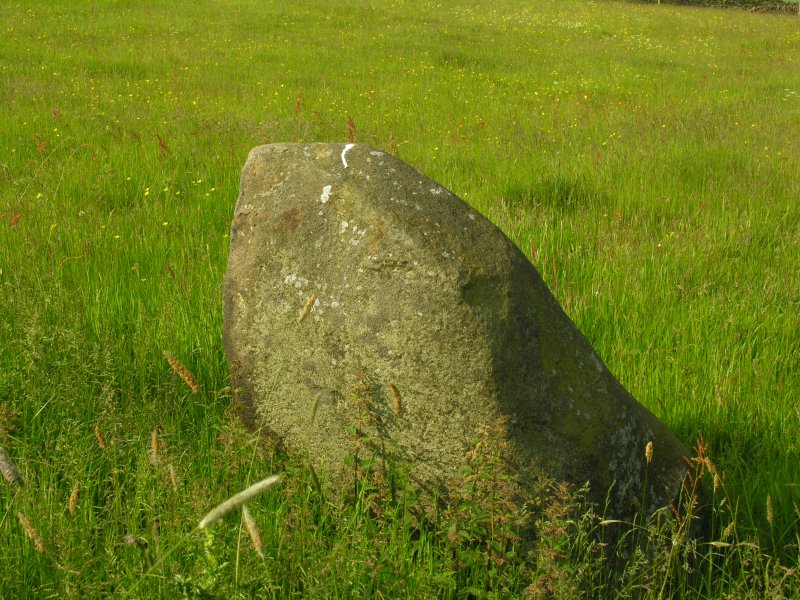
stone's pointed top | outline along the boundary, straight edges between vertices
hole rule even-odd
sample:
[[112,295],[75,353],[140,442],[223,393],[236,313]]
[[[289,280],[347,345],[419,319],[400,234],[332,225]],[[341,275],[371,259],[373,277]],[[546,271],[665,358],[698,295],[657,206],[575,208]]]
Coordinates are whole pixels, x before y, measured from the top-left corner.
[[[278,437],[291,449],[307,452],[315,466],[324,467],[330,487],[349,490],[353,470],[344,463],[353,446],[346,432],[355,426],[371,441],[363,448],[393,463],[407,464],[413,480],[423,489],[445,490],[466,463],[475,431],[502,420],[503,465],[518,481],[518,502],[528,500],[543,476],[590,486],[592,497],[602,505],[610,488],[610,515],[629,516],[641,502],[647,469],[646,511],[670,503],[679,492],[687,451],[664,426],[623,389],[558,304],[532,265],[501,231],[449,191],[391,155],[359,144],[278,144],[254,148],[242,172],[241,190],[233,219],[230,254],[224,284],[224,343],[244,412],[254,428]],[[642,451],[650,440],[658,450],[648,465]]]

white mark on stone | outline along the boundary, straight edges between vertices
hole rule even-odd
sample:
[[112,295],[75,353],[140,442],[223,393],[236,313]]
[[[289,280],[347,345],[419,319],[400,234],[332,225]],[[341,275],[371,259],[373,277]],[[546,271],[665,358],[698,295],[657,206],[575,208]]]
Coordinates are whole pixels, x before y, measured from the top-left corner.
[[355,246],[359,244],[360,240],[353,238],[352,237],[349,241],[349,242],[351,246]]
[[371,150],[370,155],[375,156],[383,156],[384,154],[383,152],[379,151],[372,151]]
[[444,190],[441,188],[433,188],[428,191],[433,195],[439,195],[439,194],[443,193]]
[[293,273],[288,275],[284,279],[284,283],[288,285],[292,285],[296,288],[302,288],[303,286],[308,284],[308,280]]
[[330,195],[332,187],[331,185],[327,185],[323,187],[322,193],[320,198],[320,202],[324,204],[328,202],[330,198]]
[[451,258],[451,254],[447,251],[443,251],[442,254],[443,257],[448,259]]
[[346,221],[342,221],[340,224],[339,232],[340,234],[344,233],[347,229],[349,225],[350,224]]
[[603,372],[603,368],[602,364],[596,354],[592,352],[591,355],[594,361],[598,373],[602,373]]
[[354,144],[350,143],[346,144],[341,154],[341,159],[344,166],[344,168],[348,168],[348,164],[346,160],[346,154],[353,146],[354,148]]
[[470,219],[474,221],[476,218],[475,214],[471,213],[468,215]]

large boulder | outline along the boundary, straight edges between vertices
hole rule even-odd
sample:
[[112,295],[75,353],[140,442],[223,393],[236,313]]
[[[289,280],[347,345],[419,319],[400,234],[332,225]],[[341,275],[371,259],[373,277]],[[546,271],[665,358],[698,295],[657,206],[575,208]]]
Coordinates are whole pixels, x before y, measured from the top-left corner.
[[[639,510],[646,468],[648,512],[675,499],[684,475],[686,448],[621,386],[556,301],[531,263],[498,228],[446,189],[390,155],[359,144],[274,144],[253,148],[243,169],[231,235],[231,249],[224,284],[224,345],[250,426],[279,439],[288,447],[308,455],[333,489],[352,489],[353,468],[345,460],[359,442],[353,438],[354,429],[369,442],[360,449],[405,465],[420,489],[444,490],[464,465],[478,426],[505,420],[503,465],[518,479],[523,498],[541,474],[578,485],[589,482],[591,498],[603,504],[611,487],[609,514],[625,516]],[[645,448],[653,442],[653,461],[646,465]]]

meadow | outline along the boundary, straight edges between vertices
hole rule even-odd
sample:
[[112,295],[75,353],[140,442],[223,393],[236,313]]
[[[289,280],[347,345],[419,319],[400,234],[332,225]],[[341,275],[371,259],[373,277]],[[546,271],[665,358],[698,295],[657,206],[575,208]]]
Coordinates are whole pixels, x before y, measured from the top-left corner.
[[[800,31],[797,16],[666,5],[574,0],[279,2],[272,0],[10,1],[0,15],[0,442],[25,485],[0,484],[0,597],[420,598],[787,598],[800,595]],[[411,493],[398,503],[371,480],[342,508],[324,496],[301,459],[261,445],[237,420],[222,343],[221,287],[240,170],[251,147],[274,141],[363,142],[396,155],[463,198],[501,227],[533,262],[565,309],[625,387],[688,445],[701,448],[713,518],[709,533],[692,539],[678,514],[636,524],[636,543],[605,545],[602,509],[583,506],[580,491],[557,488],[540,516],[537,545],[523,550],[507,527],[495,530],[490,498],[432,522],[419,522]],[[197,523],[214,505],[272,473],[285,473],[282,482],[247,504],[262,542],[253,544],[239,512],[201,531]]]

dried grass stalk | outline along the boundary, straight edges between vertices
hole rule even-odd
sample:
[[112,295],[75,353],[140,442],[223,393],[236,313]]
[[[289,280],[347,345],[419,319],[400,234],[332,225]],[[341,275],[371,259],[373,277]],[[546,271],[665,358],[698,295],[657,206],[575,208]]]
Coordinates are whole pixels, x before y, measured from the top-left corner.
[[402,412],[402,398],[399,389],[395,383],[389,383],[389,387],[392,393],[393,399],[393,408],[394,414],[398,417],[400,417]]
[[23,480],[15,464],[4,448],[0,446],[0,471],[7,482],[11,485],[23,485]]
[[312,403],[311,416],[310,420],[313,422],[315,418],[320,400],[323,394],[319,393],[315,395],[315,396]]
[[188,370],[177,358],[173,356],[167,351],[163,351],[163,354],[173,371],[183,380],[193,393],[196,393],[200,390],[193,375]]
[[276,474],[256,483],[226,500],[209,512],[200,522],[198,527],[202,529],[216,522],[254,497],[278,483],[282,478],[282,474]]
[[310,313],[318,297],[316,293],[313,293],[307,301],[299,315],[297,321],[299,323]]

